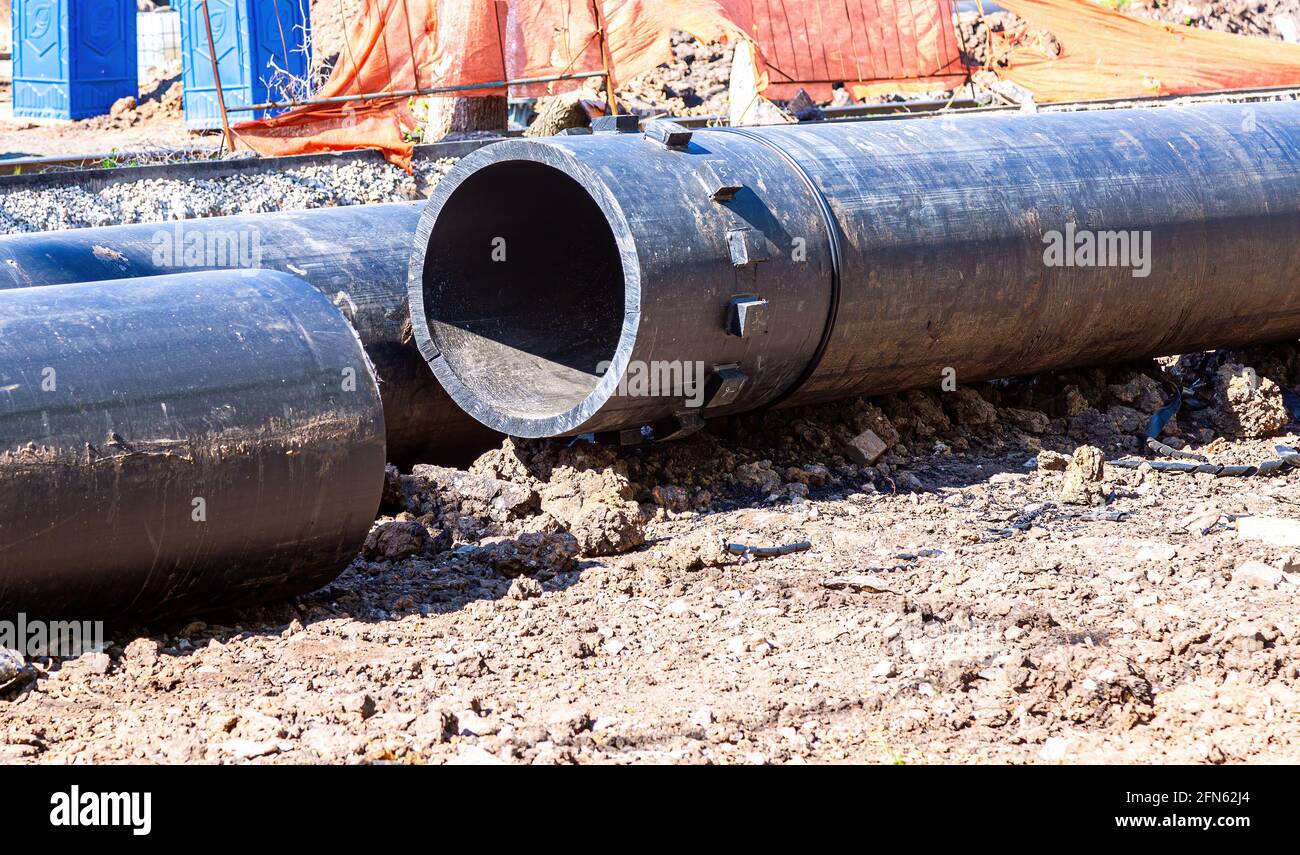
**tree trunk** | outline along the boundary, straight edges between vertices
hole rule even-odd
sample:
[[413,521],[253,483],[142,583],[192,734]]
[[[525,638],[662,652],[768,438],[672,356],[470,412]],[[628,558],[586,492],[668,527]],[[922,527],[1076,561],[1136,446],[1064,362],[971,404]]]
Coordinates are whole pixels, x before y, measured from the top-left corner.
[[465,134],[477,132],[504,132],[508,126],[508,102],[506,96],[459,97],[434,96],[427,98],[428,112],[424,141],[434,142],[455,134]]

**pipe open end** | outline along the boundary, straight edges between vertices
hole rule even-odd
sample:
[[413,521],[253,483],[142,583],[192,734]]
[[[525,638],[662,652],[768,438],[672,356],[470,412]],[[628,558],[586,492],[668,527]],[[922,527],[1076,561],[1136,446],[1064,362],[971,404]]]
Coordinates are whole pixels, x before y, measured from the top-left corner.
[[430,364],[446,389],[469,413],[498,431],[524,437],[552,436],[576,431],[608,398],[631,349],[636,314],[627,312],[627,285],[619,242],[606,212],[588,187],[558,167],[529,159],[508,159],[473,170],[439,191],[426,214],[427,243],[421,281],[425,330],[438,355]]

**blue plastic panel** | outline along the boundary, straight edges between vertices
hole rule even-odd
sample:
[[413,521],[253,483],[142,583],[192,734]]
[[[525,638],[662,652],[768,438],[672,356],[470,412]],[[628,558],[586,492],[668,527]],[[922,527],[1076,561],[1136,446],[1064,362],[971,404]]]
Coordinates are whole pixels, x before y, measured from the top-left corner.
[[[307,0],[207,0],[221,86],[227,108],[286,99],[287,94],[277,70],[297,78],[305,78],[310,64],[305,35],[310,21]],[[221,127],[219,106],[201,0],[172,0],[181,17],[181,49],[186,125],[193,129],[213,129]],[[231,114],[231,123],[275,114],[271,110],[256,113],[240,112]]]
[[118,98],[137,95],[136,10],[135,0],[14,0],[12,12],[13,23],[14,115],[37,118],[78,119],[106,113]]

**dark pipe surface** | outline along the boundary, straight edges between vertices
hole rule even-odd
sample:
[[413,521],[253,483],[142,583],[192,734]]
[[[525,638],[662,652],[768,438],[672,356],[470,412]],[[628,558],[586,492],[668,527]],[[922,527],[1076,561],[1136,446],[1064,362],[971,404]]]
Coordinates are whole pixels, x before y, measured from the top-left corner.
[[24,613],[47,620],[88,620],[205,610],[311,591],[332,579],[356,557],[378,510],[385,466],[384,419],[376,382],[357,335],[339,310],[316,287],[276,271],[225,271],[0,291],[0,614]]
[[[445,388],[475,417],[502,432],[533,437],[699,422],[699,417],[940,384],[949,372],[959,382],[1300,336],[1300,102],[1251,104],[703,130],[666,140],[662,134],[605,134],[503,142],[466,157],[435,190],[419,226],[409,285],[416,340]],[[1150,237],[1148,276],[1133,266],[1048,266],[1048,239],[1068,230],[1138,232]],[[681,361],[701,363],[709,379],[702,402],[676,390],[650,395],[626,382],[638,372]]]
[[499,439],[468,416],[443,392],[414,346],[407,322],[406,281],[410,244],[422,206],[418,202],[321,209],[0,236],[0,289],[150,276],[202,270],[256,267],[290,273],[313,284],[339,306],[358,330],[378,374],[386,409],[389,453],[399,465],[432,460],[454,461],[487,448]]

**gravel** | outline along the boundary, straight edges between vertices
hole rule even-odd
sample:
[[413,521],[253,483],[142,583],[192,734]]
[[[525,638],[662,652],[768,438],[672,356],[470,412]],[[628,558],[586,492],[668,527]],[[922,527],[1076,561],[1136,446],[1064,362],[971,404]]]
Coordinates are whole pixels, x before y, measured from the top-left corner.
[[204,180],[154,179],[114,184],[94,192],[78,187],[0,192],[0,233],[7,234],[123,224],[160,222],[217,216],[413,200],[425,197],[457,161],[450,159],[416,161],[414,177],[389,164],[360,162],[306,166],[278,172],[243,174]]

